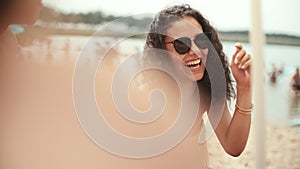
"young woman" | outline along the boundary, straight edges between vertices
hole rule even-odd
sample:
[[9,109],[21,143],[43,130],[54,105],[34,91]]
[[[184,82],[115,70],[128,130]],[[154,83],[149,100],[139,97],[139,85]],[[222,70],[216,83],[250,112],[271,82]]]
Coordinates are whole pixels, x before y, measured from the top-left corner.
[[[229,66],[216,30],[212,27],[207,19],[198,11],[192,8],[188,5],[176,5],[163,10],[157,14],[151,24],[146,43],[146,48],[160,49],[165,50],[182,61],[185,66],[188,67],[198,84],[201,98],[208,101],[200,103],[199,116],[201,117],[204,112],[208,111],[208,118],[219,112],[212,112],[209,110],[210,102],[212,98],[211,93],[213,89],[210,81],[216,75],[210,75],[207,69],[206,65],[209,59],[216,53],[219,60],[221,61],[226,81],[225,93],[227,100],[230,100],[236,96],[236,105],[232,118],[227,107],[226,102],[220,102],[224,105],[224,110],[217,124],[213,124],[215,128],[215,132],[222,146],[227,153],[233,156],[239,156],[243,151],[246,145],[249,133],[251,118],[252,105],[251,100],[250,73],[251,56],[245,50],[241,44],[237,43],[235,46],[236,49],[232,56],[230,67]],[[230,69],[231,68],[232,74],[236,82],[236,95],[232,82]],[[206,41],[209,41],[214,49],[212,49]],[[209,119],[214,123],[213,119]],[[223,100],[220,95],[220,100]]]
[[[117,112],[114,107],[115,102],[111,101],[111,79],[106,77],[120,79],[113,75],[109,75],[114,66],[104,60],[102,64],[107,66],[108,71],[102,71],[98,74],[100,83],[95,83],[99,90],[99,106],[103,108],[102,113],[109,124],[117,131],[131,138],[145,138],[149,146],[132,147],[128,144],[122,143],[115,146],[132,153],[154,152],[151,157],[127,158],[102,151],[100,161],[102,167],[110,168],[151,169],[155,168],[190,169],[209,169],[206,141],[198,142],[204,127],[203,112],[207,112],[208,116],[219,140],[225,151],[232,156],[239,156],[243,151],[247,142],[250,127],[252,106],[250,84],[250,69],[251,57],[243,48],[242,44],[236,44],[236,49],[232,56],[231,66],[232,74],[236,82],[236,95],[232,83],[230,69],[217,34],[215,30],[201,14],[187,5],[173,6],[159,12],[152,21],[147,38],[143,57],[131,62],[130,67],[123,67],[121,76],[123,80],[118,85],[123,85],[127,81],[126,73],[133,71],[134,67],[145,66],[149,67],[162,66],[155,69],[146,69],[135,76],[129,86],[125,85],[128,90],[123,94],[121,90],[117,92],[121,95],[129,94],[124,98],[130,98],[132,106],[147,114],[149,110],[161,110],[154,107],[163,102],[160,98],[149,98],[149,94],[153,91],[161,89],[165,97],[163,111],[159,117],[149,123],[141,124],[137,122],[131,123]],[[165,146],[173,143],[188,124],[181,123],[181,121],[188,121],[193,117],[189,114],[196,110],[195,122],[190,129],[179,142],[175,142],[174,146],[166,151]],[[193,107],[196,99],[193,88],[189,87],[197,81],[200,98],[199,108],[191,109],[192,111],[184,111],[182,107]],[[226,99],[230,100],[236,96],[236,107],[232,118],[226,104]],[[185,80],[183,86],[178,85],[176,81],[168,73],[175,73]],[[175,128],[168,137],[163,140],[157,141],[153,138],[161,136]],[[216,85],[222,88],[214,88],[215,79],[224,79],[224,86]],[[213,63],[219,61],[221,69],[217,75],[218,65]],[[181,114],[188,115],[188,119],[181,120]],[[158,68],[165,68],[174,72],[162,71]],[[216,121],[216,115],[221,118]],[[128,104],[127,100],[121,104]],[[149,102],[154,101],[152,106]],[[186,89],[183,93],[181,89]],[[215,111],[222,110],[222,112]]]

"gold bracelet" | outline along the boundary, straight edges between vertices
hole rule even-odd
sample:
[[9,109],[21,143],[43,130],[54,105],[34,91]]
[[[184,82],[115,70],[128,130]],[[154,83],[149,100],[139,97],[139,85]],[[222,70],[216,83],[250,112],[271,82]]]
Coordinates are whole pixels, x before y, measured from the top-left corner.
[[249,112],[242,111],[238,109],[236,111],[240,113],[241,114],[247,115],[251,115],[251,111]]
[[236,104],[235,106],[237,111],[242,114],[249,115],[250,115],[253,109],[253,104],[251,104],[251,108],[248,109],[242,108]]
[[253,110],[253,104],[250,105],[252,106],[248,109],[244,108],[242,108],[239,106],[237,105],[239,104],[234,105],[236,106],[236,108],[242,111],[244,111],[248,112]]

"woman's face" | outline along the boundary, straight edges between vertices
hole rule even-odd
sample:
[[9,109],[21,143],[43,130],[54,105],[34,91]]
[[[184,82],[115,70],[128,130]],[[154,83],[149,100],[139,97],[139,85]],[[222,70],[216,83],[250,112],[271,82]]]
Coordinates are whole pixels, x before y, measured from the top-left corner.
[[9,8],[5,19],[7,20],[9,24],[28,24],[30,25],[35,23],[39,15],[42,5],[42,0],[14,0],[11,4]]
[[[165,40],[166,50],[184,62],[185,67],[187,67],[189,71],[190,70],[194,77],[194,80],[200,80],[202,79],[204,74],[205,68],[206,59],[208,54],[208,48],[201,48],[197,47],[194,41],[194,38],[198,35],[203,32],[202,26],[199,24],[197,20],[192,17],[186,16],[181,19],[172,23],[170,26],[166,31],[166,35],[167,35]],[[183,37],[187,37],[187,38],[191,39],[191,48],[186,53],[180,52],[184,54],[177,53],[179,52],[175,50],[176,45],[173,43],[168,42],[172,42],[177,39]],[[186,38],[184,39],[187,40]]]

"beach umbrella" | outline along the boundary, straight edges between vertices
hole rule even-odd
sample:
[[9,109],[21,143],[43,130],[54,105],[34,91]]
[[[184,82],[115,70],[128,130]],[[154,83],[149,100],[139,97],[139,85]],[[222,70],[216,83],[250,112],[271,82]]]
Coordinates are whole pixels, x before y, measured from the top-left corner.
[[250,41],[253,55],[252,72],[252,82],[254,97],[254,103],[255,107],[254,116],[254,126],[255,148],[255,153],[254,157],[255,161],[255,169],[265,169],[265,130],[266,130],[264,114],[265,113],[264,104],[264,62],[263,64],[264,58],[264,50],[265,38],[262,27],[261,2],[260,0],[251,0],[251,12]]

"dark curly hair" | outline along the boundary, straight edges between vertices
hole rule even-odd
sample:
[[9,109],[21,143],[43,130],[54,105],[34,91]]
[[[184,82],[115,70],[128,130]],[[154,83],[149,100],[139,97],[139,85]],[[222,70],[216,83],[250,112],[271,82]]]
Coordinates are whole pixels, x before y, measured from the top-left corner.
[[[202,14],[198,11],[192,8],[186,4],[181,5],[176,5],[165,9],[159,12],[155,17],[151,23],[149,32],[147,35],[146,41],[145,48],[151,48],[166,49],[165,42],[166,35],[166,31],[170,25],[172,23],[176,21],[185,16],[189,16],[195,18],[203,28],[203,32],[208,32],[211,34],[208,38],[211,42],[217,53],[222,64],[225,73],[226,83],[226,99],[229,100],[236,97],[235,92],[232,83],[233,81],[231,77],[227,59],[223,51],[223,47],[219,39],[218,35],[216,31],[210,24],[208,20],[204,18]],[[210,92],[211,90],[209,77],[206,69],[204,76],[201,80],[197,82],[199,86],[203,87],[203,85],[206,86],[204,90]]]

